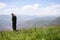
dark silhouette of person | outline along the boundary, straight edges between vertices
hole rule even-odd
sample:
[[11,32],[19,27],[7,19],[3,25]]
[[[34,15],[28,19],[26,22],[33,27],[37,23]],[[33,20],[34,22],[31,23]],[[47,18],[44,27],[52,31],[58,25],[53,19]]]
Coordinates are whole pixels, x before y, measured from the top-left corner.
[[16,23],[17,19],[15,14],[14,13],[10,14],[12,15],[12,27],[15,32],[16,30]]

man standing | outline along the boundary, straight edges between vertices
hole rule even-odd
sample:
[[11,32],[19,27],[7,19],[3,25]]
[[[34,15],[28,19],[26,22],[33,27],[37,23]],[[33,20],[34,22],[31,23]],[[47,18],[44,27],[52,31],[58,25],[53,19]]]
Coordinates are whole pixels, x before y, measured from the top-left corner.
[[17,31],[16,30],[16,23],[17,19],[15,14],[14,16],[14,13],[10,14],[12,15],[12,26],[13,30]]

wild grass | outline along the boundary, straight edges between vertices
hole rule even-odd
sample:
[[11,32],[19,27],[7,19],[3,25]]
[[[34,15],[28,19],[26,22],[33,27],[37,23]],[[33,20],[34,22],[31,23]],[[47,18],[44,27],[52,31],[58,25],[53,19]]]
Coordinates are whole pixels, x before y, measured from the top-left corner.
[[27,29],[28,30],[24,29],[20,29],[19,31],[4,31],[0,32],[0,40],[60,40],[60,26],[49,26],[47,27],[43,27],[37,28],[39,27],[35,28]]

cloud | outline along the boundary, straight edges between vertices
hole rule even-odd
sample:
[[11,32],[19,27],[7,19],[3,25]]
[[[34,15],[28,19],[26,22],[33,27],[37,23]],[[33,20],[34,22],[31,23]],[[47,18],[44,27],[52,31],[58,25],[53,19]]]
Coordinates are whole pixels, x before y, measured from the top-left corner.
[[5,6],[6,8],[6,4],[1,2],[0,3],[0,9],[4,8]]
[[50,6],[45,7],[47,8],[42,8],[40,11],[41,14],[44,15],[51,16],[55,16],[60,14],[60,5],[52,5]]
[[43,16],[55,16],[60,14],[60,4],[53,5],[47,6],[43,8],[42,6],[41,8],[39,4],[35,4],[33,5],[27,5],[21,8],[21,9],[23,13],[23,14],[30,15]]
[[42,8],[40,4],[35,4],[33,5],[25,5],[21,7],[18,7],[18,6],[7,9],[1,10],[0,13],[6,14],[10,14],[9,15],[13,12],[17,15],[29,15],[33,16],[31,15],[40,16],[53,16],[60,15],[60,4],[54,4],[49,6],[43,7]]
[[39,6],[39,4],[35,4],[33,5],[26,5],[20,9],[23,11],[32,10],[36,10]]

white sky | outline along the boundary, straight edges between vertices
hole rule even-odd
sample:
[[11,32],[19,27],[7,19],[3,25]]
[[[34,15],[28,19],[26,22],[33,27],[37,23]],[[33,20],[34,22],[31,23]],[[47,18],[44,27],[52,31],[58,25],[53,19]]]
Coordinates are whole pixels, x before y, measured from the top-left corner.
[[10,15],[12,12],[16,14],[17,15],[29,15],[42,16],[53,16],[60,15],[60,4],[57,4],[53,3],[50,5],[42,7],[40,3],[28,4],[29,5],[26,4],[20,7],[20,6],[13,5],[9,7],[10,6],[6,3],[2,2],[0,2],[0,15]]

